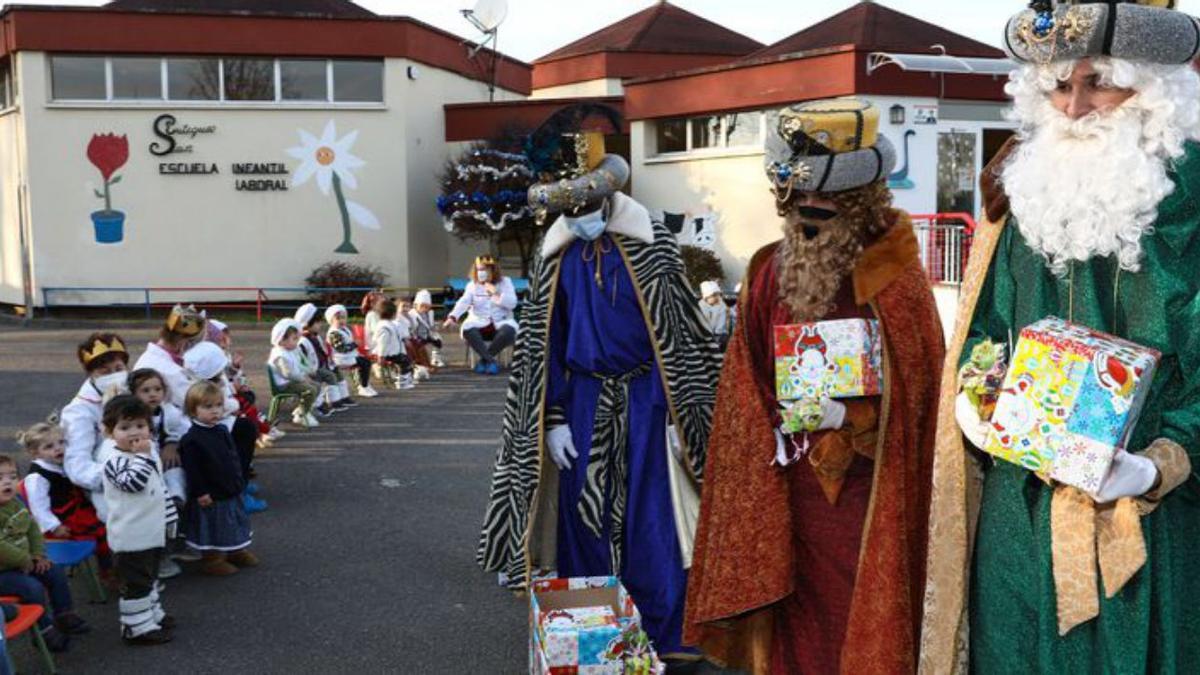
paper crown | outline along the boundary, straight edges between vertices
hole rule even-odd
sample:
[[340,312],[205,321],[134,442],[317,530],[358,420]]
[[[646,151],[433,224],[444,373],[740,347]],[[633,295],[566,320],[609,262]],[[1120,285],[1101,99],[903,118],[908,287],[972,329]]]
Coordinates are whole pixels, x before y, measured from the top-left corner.
[[177,304],[172,309],[166,321],[166,328],[172,333],[185,337],[195,337],[204,331],[206,318],[202,312],[198,312],[193,305],[184,306]]
[[476,267],[483,266],[493,266],[497,264],[496,260],[493,256],[489,255],[481,255],[476,258],[474,263]]
[[1037,0],[1009,20],[1005,32],[1005,51],[1017,62],[1039,64],[1106,56],[1128,60],[1168,65],[1190,63],[1200,52],[1200,21],[1175,9],[1175,0]]
[[768,131],[765,171],[779,198],[786,200],[793,191],[808,192],[840,192],[864,186],[886,177],[895,168],[896,156],[894,148],[886,138],[879,134],[879,111],[873,104],[849,97],[803,103],[781,110],[776,128]]
[[128,352],[125,345],[119,337],[113,336],[107,340],[102,336],[97,336],[79,350],[79,358],[85,368],[98,359],[106,355],[116,353],[128,360]]

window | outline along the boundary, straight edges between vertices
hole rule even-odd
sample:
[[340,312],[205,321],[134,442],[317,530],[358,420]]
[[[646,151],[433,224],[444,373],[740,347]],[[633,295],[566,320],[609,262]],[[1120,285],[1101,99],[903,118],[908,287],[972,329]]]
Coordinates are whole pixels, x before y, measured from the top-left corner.
[[0,62],[0,109],[12,108],[15,104],[15,93],[13,83],[13,75],[10,61]]
[[704,116],[687,119],[680,118],[659,120],[655,125],[656,154],[716,153],[720,154],[724,151],[750,151],[761,149],[763,145],[764,112],[753,111],[729,114]]
[[61,100],[76,100],[107,99],[106,62],[104,57],[78,56],[55,56],[51,58],[52,97]]
[[334,102],[383,102],[383,60],[333,60],[333,72]]
[[178,101],[215,101],[220,99],[220,63],[218,59],[167,59],[168,99]]
[[281,60],[279,62],[280,75],[281,99],[288,101],[329,101],[328,83],[328,61],[315,59],[297,60]]
[[687,137],[688,120],[680,119],[667,119],[656,122],[656,137],[657,141],[656,150],[658,154],[686,152],[688,148]]
[[158,58],[115,57],[111,59],[113,99],[162,99],[162,60]]
[[247,59],[227,58],[222,60],[223,67],[224,101],[275,101],[274,61],[270,59]]

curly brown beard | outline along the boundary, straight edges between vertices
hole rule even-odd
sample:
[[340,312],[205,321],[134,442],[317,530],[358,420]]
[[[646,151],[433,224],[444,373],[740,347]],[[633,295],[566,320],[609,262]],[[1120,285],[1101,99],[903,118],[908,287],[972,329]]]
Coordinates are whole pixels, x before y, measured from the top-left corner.
[[[887,226],[886,212],[891,206],[893,196],[883,180],[846,192],[821,194],[837,205],[838,217],[819,224],[819,234],[811,239],[807,238],[802,225],[785,223],[785,236],[777,258],[780,299],[790,311],[794,322],[819,321],[835,309],[838,291],[861,257],[865,245],[884,231]],[[798,193],[784,201],[777,199],[776,206],[781,217],[786,217],[799,204]]]

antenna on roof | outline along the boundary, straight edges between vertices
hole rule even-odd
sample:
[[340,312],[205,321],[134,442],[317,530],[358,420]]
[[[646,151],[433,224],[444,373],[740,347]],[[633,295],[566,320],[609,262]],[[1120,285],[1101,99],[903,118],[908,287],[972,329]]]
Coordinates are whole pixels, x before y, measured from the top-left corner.
[[483,39],[470,49],[469,58],[476,58],[482,50],[490,44],[491,52],[491,62],[488,68],[488,78],[489,100],[494,100],[497,68],[501,57],[498,51],[498,29],[505,19],[508,11],[508,0],[477,0],[473,8],[460,10],[464,18],[483,34]]

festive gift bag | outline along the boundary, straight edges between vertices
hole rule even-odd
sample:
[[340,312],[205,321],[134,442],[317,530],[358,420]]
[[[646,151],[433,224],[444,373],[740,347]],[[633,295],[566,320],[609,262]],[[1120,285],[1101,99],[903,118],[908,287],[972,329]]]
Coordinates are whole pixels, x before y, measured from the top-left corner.
[[848,319],[776,326],[774,332],[776,398],[782,406],[785,429],[793,433],[805,430],[804,416],[812,413],[812,403],[824,398],[850,398],[874,395],[882,393],[882,343],[878,320]]
[[530,672],[535,675],[652,675],[661,671],[661,663],[644,637],[641,627],[641,617],[632,599],[616,577],[588,577],[533,581],[530,596]]
[[1127,443],[1149,390],[1160,355],[1157,351],[1050,316],[1025,328],[1021,333],[992,418],[985,448],[986,452],[1060,482],[1095,494],[1108,472],[1115,453]]

